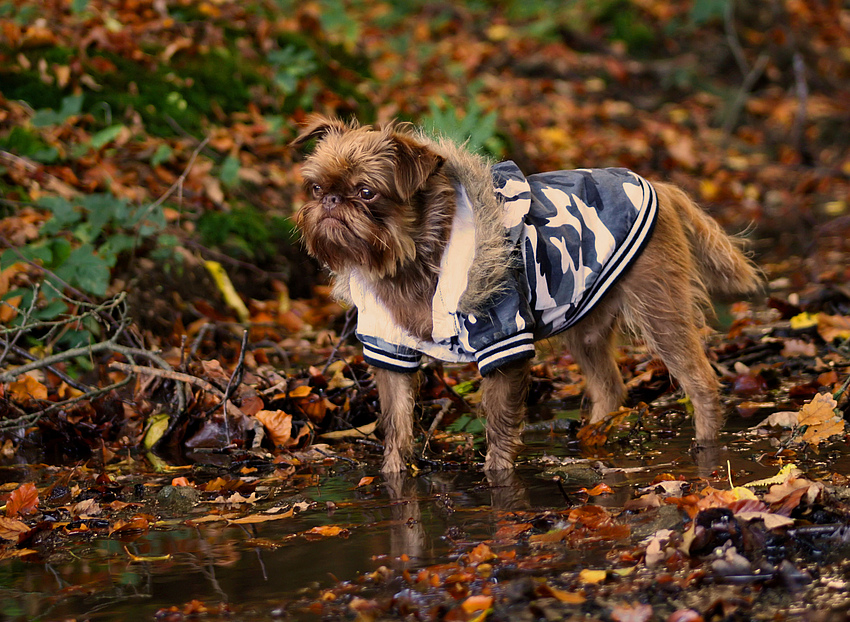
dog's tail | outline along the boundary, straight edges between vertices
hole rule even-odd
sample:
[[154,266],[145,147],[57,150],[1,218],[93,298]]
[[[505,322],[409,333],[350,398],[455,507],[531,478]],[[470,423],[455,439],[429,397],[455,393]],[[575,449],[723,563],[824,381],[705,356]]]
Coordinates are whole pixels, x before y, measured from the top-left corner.
[[655,182],[653,185],[657,192],[660,203],[670,205],[679,215],[693,251],[697,266],[705,286],[710,294],[719,295],[744,295],[753,293],[761,289],[763,281],[760,270],[742,253],[743,240],[726,234],[715,220],[706,214],[684,191],[673,185]]

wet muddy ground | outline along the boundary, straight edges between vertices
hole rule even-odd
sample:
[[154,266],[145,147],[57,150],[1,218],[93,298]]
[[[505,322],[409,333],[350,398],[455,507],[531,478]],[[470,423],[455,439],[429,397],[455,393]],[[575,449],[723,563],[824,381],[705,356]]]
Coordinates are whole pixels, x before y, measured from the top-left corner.
[[[718,453],[696,459],[690,451],[690,430],[686,427],[670,439],[610,448],[598,458],[583,457],[576,442],[565,434],[527,433],[528,449],[515,476],[489,479],[479,470],[441,471],[387,479],[378,475],[376,461],[326,460],[284,475],[269,465],[230,464],[222,457],[152,478],[126,464],[91,494],[103,504],[120,498],[128,515],[148,514],[152,520],[141,529],[116,528],[115,522],[94,516],[45,531],[27,544],[34,553],[0,561],[0,606],[7,620],[113,620],[221,618],[247,620],[298,619],[561,619],[572,616],[602,620],[699,619],[846,619],[850,565],[827,554],[831,548],[850,552],[850,538],[812,542],[801,557],[795,552],[782,553],[794,562],[783,576],[764,554],[755,555],[773,578],[759,578],[755,564],[739,577],[724,575],[693,559],[677,559],[650,570],[641,559],[641,542],[660,529],[684,530],[685,514],[671,504],[629,513],[622,508],[645,487],[669,474],[695,491],[707,485],[728,490],[727,459],[736,479],[748,481],[776,475],[775,441],[727,430]],[[232,473],[237,466],[244,486],[244,503],[213,503],[216,494],[175,494],[168,482],[182,474],[197,482]],[[546,543],[546,536],[570,524],[570,509],[600,506],[624,529],[610,533],[593,526]],[[850,473],[850,452],[842,444],[803,459],[813,478]],[[496,601],[487,611],[466,611],[454,606],[479,593]],[[846,489],[832,488],[836,514],[823,522],[834,524],[847,504]],[[21,481],[20,467],[6,467],[4,481]],[[589,497],[586,491],[602,483],[611,491]],[[45,506],[45,520],[67,520],[58,509],[52,515]],[[44,481],[56,477],[57,469],[44,469]],[[732,420],[730,429],[752,423]],[[586,574],[602,569],[603,580]],[[81,469],[74,481],[88,480]]]

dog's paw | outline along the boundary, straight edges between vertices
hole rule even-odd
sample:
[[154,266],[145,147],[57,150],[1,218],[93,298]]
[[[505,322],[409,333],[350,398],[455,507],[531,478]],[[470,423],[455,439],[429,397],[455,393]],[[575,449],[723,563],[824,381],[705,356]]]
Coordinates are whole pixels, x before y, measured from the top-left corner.
[[381,470],[382,473],[398,473],[406,470],[406,464],[399,454],[390,454],[385,456]]
[[492,452],[488,452],[485,461],[484,470],[489,472],[492,471],[513,470],[515,467],[514,458],[501,453]]

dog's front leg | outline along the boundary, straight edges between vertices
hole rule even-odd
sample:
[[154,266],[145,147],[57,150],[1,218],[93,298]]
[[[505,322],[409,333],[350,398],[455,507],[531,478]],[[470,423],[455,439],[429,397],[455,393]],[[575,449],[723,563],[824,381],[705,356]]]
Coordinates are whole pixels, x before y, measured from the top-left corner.
[[379,423],[384,436],[384,455],[382,472],[391,473],[405,471],[407,461],[412,456],[413,446],[413,415],[416,387],[418,379],[418,374],[401,373],[375,368],[374,375],[379,392],[381,411]]
[[509,363],[495,370],[483,378],[482,386],[483,393],[481,406],[486,417],[486,436],[488,447],[485,462],[485,470],[490,471],[514,468],[514,461],[522,447],[521,434],[521,426],[525,413],[525,407],[530,381],[531,364],[529,359],[517,362]]

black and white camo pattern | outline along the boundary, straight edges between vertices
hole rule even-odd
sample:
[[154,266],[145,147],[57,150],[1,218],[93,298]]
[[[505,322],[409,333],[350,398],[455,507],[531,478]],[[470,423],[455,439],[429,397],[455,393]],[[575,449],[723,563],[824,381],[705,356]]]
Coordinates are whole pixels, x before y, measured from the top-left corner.
[[471,207],[463,189],[458,188],[458,208],[434,301],[434,341],[419,342],[396,325],[360,276],[353,272],[350,289],[359,313],[357,334],[364,346],[364,358],[373,365],[398,371],[416,371],[421,353],[449,362],[477,361],[483,375],[508,362],[534,356],[534,342],[566,330],[587,314],[638,256],[652,232],[657,212],[657,197],[649,182],[627,169],[583,169],[524,176],[513,162],[504,162],[492,167],[495,194],[505,201],[504,223],[506,235],[522,258],[521,268],[507,275],[512,281],[486,307],[486,312],[467,316],[457,312],[457,303],[465,287],[475,242]]

